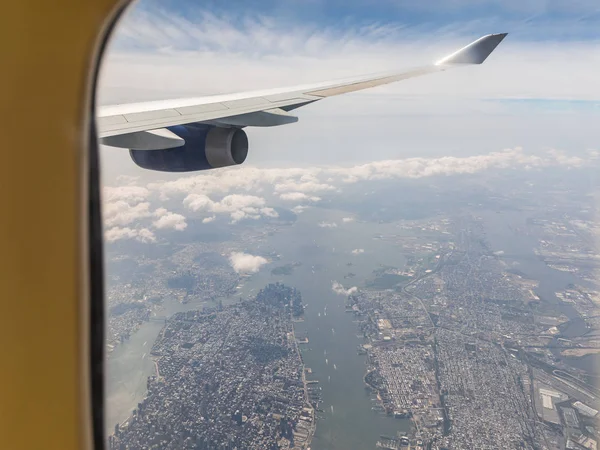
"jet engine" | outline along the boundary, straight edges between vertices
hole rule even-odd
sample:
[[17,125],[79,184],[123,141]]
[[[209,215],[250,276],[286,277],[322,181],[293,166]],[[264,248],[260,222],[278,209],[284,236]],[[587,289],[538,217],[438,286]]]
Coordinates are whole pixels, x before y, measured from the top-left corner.
[[[204,170],[242,164],[246,159],[248,151],[248,139],[246,134],[241,128],[231,127],[219,127],[202,124],[189,124],[174,126],[149,132],[134,133],[127,137],[123,135],[119,136],[118,147],[130,148],[130,156],[138,166],[150,170],[170,172],[183,172]],[[111,146],[111,138],[104,138],[104,143]]]

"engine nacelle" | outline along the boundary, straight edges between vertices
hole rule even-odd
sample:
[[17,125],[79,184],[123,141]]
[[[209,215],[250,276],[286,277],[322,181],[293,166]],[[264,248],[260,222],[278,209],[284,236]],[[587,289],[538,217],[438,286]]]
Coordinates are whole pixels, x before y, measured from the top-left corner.
[[166,129],[183,139],[184,144],[178,147],[153,150],[130,150],[131,157],[138,166],[150,170],[170,172],[180,172],[197,171],[242,164],[246,159],[248,151],[248,141],[246,133],[240,128],[224,128],[201,124],[189,124],[170,127]]

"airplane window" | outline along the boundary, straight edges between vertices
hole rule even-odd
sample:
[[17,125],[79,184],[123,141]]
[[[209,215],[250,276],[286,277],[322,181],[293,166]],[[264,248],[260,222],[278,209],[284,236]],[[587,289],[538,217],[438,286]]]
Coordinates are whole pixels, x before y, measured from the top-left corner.
[[597,6],[588,2],[460,2],[441,0],[427,6],[411,2],[294,2],[259,1],[202,2],[141,0],[128,9],[116,27],[102,64],[96,116],[101,151],[106,307],[106,440],[108,449],[565,449],[597,449],[600,402],[600,297],[598,245],[598,150]]

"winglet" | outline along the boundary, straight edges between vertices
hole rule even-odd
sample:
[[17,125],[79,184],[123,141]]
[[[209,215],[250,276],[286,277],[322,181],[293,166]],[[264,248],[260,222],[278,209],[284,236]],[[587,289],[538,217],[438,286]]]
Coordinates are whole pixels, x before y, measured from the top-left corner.
[[443,58],[434,64],[438,65],[475,64],[482,64],[486,59],[499,44],[506,37],[507,33],[501,33],[499,34],[492,34],[484,36],[478,39],[457,51]]

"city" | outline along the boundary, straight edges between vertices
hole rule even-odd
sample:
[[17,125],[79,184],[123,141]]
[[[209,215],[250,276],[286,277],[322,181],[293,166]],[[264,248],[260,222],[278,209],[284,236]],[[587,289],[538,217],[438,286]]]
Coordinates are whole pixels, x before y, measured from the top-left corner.
[[[136,270],[123,268],[125,248],[114,247],[110,254],[119,270],[109,271],[109,351],[126,346],[144,323],[157,322],[162,326],[150,349],[140,356],[155,361],[143,400],[109,432],[112,448],[134,448],[145,445],[161,448],[339,448],[361,437],[346,425],[344,435],[333,434],[345,412],[339,394],[358,402],[357,392],[344,391],[337,376],[344,376],[350,353],[335,353],[333,344],[351,348],[358,364],[364,359],[361,379],[373,403],[356,420],[395,421],[370,431],[368,446],[392,449],[596,449],[598,438],[599,392],[595,384],[593,362],[599,351],[598,288],[596,284],[593,213],[585,197],[556,199],[551,215],[540,206],[523,211],[486,207],[448,208],[427,218],[368,221],[342,220],[348,213],[321,209],[305,210],[294,220],[272,220],[252,226],[235,225],[235,238],[182,243],[169,249],[168,258],[142,253],[127,260]],[[253,252],[259,266],[242,271],[229,256]],[[500,204],[518,204],[524,193],[517,188],[503,194]],[[340,342],[342,320],[354,329],[357,341]],[[337,222],[344,226],[320,226]]]
[[168,448],[298,448],[307,448],[314,430],[314,411],[308,400],[304,371],[293,328],[292,317],[301,315],[303,310],[300,292],[280,284],[273,284],[260,291],[254,301],[243,302],[217,309],[179,313],[169,319],[150,352],[156,364],[156,375],[148,379],[148,395],[125,424],[115,426],[115,434],[110,439],[110,447],[116,449],[151,447]]

